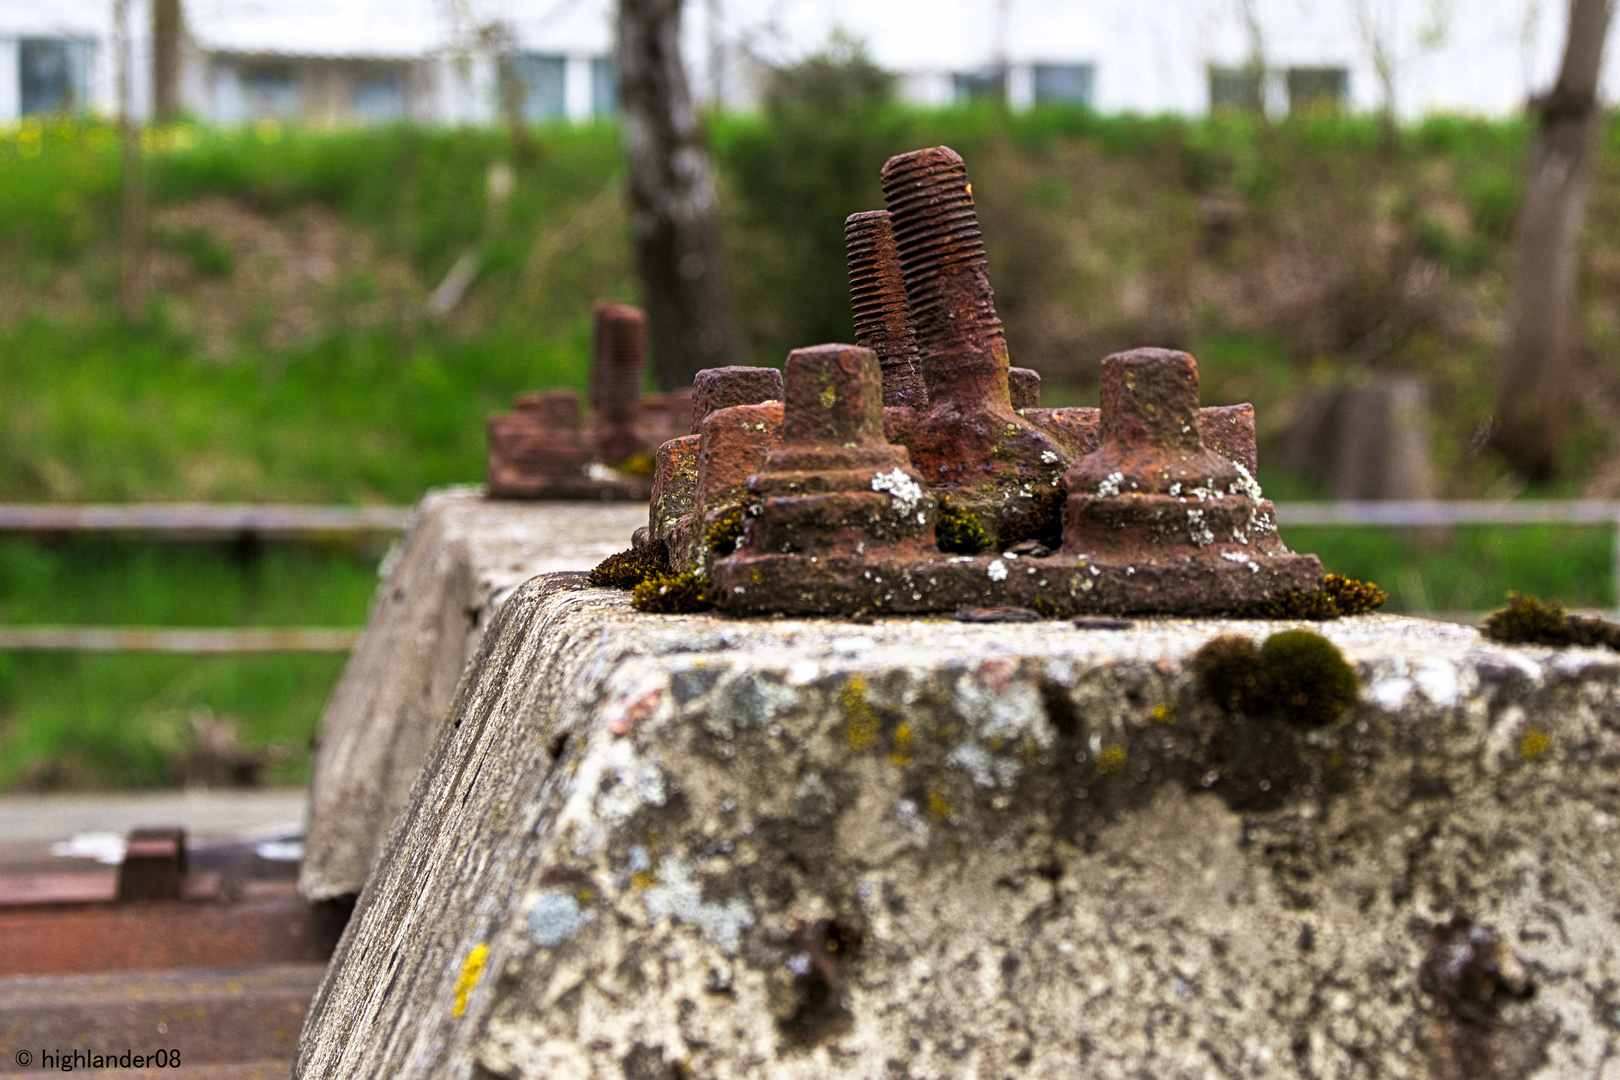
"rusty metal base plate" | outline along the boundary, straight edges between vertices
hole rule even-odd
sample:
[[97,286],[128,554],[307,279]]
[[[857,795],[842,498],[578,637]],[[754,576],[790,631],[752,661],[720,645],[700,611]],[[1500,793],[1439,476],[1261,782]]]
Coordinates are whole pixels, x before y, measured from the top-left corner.
[[1268,554],[1238,545],[1222,545],[1195,563],[1192,558],[1123,561],[1057,554],[1045,558],[999,555],[886,558],[879,556],[814,556],[746,553],[714,562],[713,577],[719,607],[734,614],[825,614],[949,612],[971,607],[1022,607],[1048,615],[1153,613],[1171,610],[1184,615],[1216,615],[1235,611],[1259,596],[1290,589],[1313,592],[1320,588],[1323,570],[1316,555]]

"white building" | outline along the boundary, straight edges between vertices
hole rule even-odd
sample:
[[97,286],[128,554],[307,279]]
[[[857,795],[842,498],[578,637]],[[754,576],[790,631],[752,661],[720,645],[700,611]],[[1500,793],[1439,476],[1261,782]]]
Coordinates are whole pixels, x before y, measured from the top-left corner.
[[[919,104],[944,105],[968,95],[1003,94],[1015,109],[1044,99],[1083,101],[1104,112],[1197,114],[1221,105],[1260,102],[1274,113],[1326,100],[1357,110],[1381,109],[1392,92],[1396,111],[1407,119],[1437,112],[1508,115],[1554,76],[1564,33],[1564,0],[957,0],[688,0],[685,44],[697,96],[742,109],[756,101],[762,71],[823,49],[837,34],[863,42],[874,61],[900,74],[902,95]],[[611,46],[613,0],[185,0],[178,93],[186,112],[225,124],[271,117],[328,125],[410,119],[440,123],[485,123],[497,116],[499,54],[522,86],[525,115],[580,120],[615,109]],[[85,108],[110,114],[116,104],[112,0],[0,0],[0,124],[27,115]],[[152,0],[128,0],[134,111],[148,116],[153,98]],[[1612,56],[1603,81],[1607,101],[1620,91]]]

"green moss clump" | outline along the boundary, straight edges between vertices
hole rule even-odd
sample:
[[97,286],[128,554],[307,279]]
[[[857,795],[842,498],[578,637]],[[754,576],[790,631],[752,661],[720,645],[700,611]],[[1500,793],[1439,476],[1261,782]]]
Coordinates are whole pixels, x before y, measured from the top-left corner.
[[941,496],[938,503],[936,526],[936,542],[940,551],[951,554],[974,555],[990,546],[990,539],[973,513]]
[[1559,601],[1543,601],[1513,592],[1506,607],[1493,613],[1484,620],[1481,632],[1490,640],[1511,644],[1534,644],[1562,647],[1574,646],[1603,647],[1620,650],[1620,627],[1599,618],[1568,615]]
[[654,455],[647,453],[640,453],[614,465],[615,470],[626,475],[648,478],[654,476],[656,463]]
[[706,578],[690,572],[674,574],[667,573],[650,576],[635,587],[632,596],[632,606],[641,612],[664,614],[690,613],[706,610],[714,606],[711,582]]
[[1270,697],[1270,689],[1262,651],[1251,639],[1237,635],[1222,635],[1205,644],[1193,657],[1191,667],[1203,690],[1225,711],[1250,715],[1266,711]]
[[640,548],[634,548],[609,556],[589,572],[587,581],[591,586],[625,589],[633,589],[650,577],[668,573],[667,549],[661,542]]
[[1355,671],[1333,643],[1309,630],[1293,630],[1271,635],[1261,647],[1243,636],[1223,635],[1204,645],[1193,658],[1191,667],[1202,689],[1226,712],[1252,717],[1271,715],[1298,727],[1315,728],[1332,723],[1357,698],[1359,683]]
[[1325,591],[1312,593],[1299,590],[1289,589],[1276,592],[1257,602],[1240,608],[1235,614],[1241,618],[1264,619],[1303,619],[1323,621],[1338,617],[1339,613],[1330,594]]
[[1337,647],[1323,636],[1307,630],[1290,630],[1270,636],[1261,648],[1269,681],[1272,706],[1284,721],[1299,727],[1316,728],[1332,723],[1358,697],[1358,679],[1355,671]]
[[1376,585],[1332,573],[1325,575],[1322,589],[1318,592],[1306,592],[1299,590],[1282,590],[1256,603],[1245,606],[1236,612],[1239,617],[1262,619],[1302,619],[1320,621],[1366,613],[1382,606],[1387,600],[1387,594]]
[[733,554],[741,546],[745,519],[744,507],[734,506],[724,511],[705,537],[705,545],[708,550],[722,557]]
[[1388,600],[1387,593],[1374,583],[1355,580],[1342,575],[1330,573],[1325,575],[1323,593],[1328,595],[1340,616],[1353,616],[1373,611],[1383,606]]

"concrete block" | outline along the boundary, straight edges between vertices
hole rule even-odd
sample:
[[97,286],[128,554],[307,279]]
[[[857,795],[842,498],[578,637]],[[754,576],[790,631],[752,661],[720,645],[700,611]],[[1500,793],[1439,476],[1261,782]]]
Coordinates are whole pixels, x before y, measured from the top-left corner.
[[1151,618],[1125,630],[899,619],[871,623],[636,615],[620,595],[560,575],[527,582],[499,612],[348,928],[301,1036],[295,1076],[584,1077],[1600,1077],[1610,1080],[1620,1026],[1620,658],[1606,652],[1495,647],[1464,626],[1372,615],[1313,626],[1339,645],[1360,673],[1360,699],[1337,725],[1311,732],[1228,717],[1209,701],[1188,669],[1193,653],[1221,632],[1263,638],[1288,624]]
[[322,720],[312,777],[300,893],[311,902],[357,895],[432,743],[465,667],[499,607],[520,583],[541,572],[588,569],[611,553],[627,548],[632,531],[647,520],[646,503],[521,502],[485,499],[475,487],[431,492],[416,509],[406,535],[388,560],[364,630]]

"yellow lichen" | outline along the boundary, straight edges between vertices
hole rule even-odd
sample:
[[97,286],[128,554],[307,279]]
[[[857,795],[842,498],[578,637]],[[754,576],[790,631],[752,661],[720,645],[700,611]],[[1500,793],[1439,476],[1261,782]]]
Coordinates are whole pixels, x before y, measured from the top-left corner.
[[840,707],[845,719],[845,737],[850,750],[858,752],[864,750],[876,740],[880,732],[881,719],[867,702],[865,696],[866,685],[864,679],[856,676],[848,680],[840,692]]
[[460,1018],[464,1015],[471,993],[478,983],[487,961],[488,953],[488,944],[480,943],[472,948],[465,959],[454,989],[454,996],[452,1012],[453,1017]]
[[1526,732],[1520,741],[1519,752],[1522,757],[1528,760],[1534,760],[1545,754],[1550,746],[1550,740],[1546,733],[1535,727]]
[[902,722],[895,730],[892,736],[893,747],[889,757],[890,762],[898,766],[910,765],[911,760],[909,752],[913,739],[913,731],[911,725],[907,722]]
[[1173,707],[1168,703],[1161,703],[1152,708],[1151,717],[1153,723],[1164,725],[1174,725],[1177,720]]
[[641,889],[646,889],[651,887],[656,884],[657,880],[656,875],[650,871],[643,870],[632,873],[631,878],[631,882],[634,888]]
[[1126,748],[1116,744],[1111,744],[1103,747],[1097,755],[1097,773],[1106,774],[1122,771],[1126,764],[1128,756]]
[[951,807],[947,800],[935,792],[929,792],[927,798],[929,815],[935,822],[943,822],[948,819],[951,813]]

